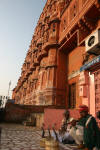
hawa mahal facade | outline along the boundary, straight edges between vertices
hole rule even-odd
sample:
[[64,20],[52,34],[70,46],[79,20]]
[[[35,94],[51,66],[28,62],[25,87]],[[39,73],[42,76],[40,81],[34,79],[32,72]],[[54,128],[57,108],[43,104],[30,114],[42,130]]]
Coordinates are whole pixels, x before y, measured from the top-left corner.
[[47,105],[62,106],[73,110],[77,108],[80,104],[84,104],[89,106],[91,114],[95,115],[98,110],[100,110],[100,48],[100,0],[47,0],[44,8],[41,14],[36,27],[24,62],[21,69],[21,75],[18,80],[17,86],[13,89],[13,93],[12,97],[15,101],[16,104],[33,105]]

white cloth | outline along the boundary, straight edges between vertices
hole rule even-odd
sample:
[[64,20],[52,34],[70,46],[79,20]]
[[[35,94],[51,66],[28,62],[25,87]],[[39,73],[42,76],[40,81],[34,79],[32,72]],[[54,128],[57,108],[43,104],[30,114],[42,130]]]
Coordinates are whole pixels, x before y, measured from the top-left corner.
[[[70,134],[73,138],[78,145],[79,143],[79,145],[83,143],[83,139],[84,127],[79,125],[75,125],[77,126],[71,128],[70,133]],[[90,116],[86,122],[85,126],[87,126],[91,120],[92,116]]]
[[[66,140],[72,141],[74,140],[73,137],[68,133],[70,132],[64,132],[66,133],[62,134],[57,133],[57,135],[59,142],[63,142],[61,141]],[[56,136],[54,132],[52,130],[51,135],[56,141]]]
[[77,130],[76,128],[76,135],[81,139],[79,140],[83,141],[83,137],[84,127],[79,125],[76,125]]
[[76,144],[80,145],[81,143],[82,145],[83,140],[83,136],[80,132],[79,129],[75,128],[77,127],[72,127],[69,133],[73,138],[75,140]]
[[70,134],[69,132],[65,132],[65,134],[63,136],[63,140],[69,139],[67,140],[72,141],[74,140]]
[[[57,134],[57,135],[59,142],[62,142],[63,136],[58,133]],[[51,135],[54,139],[55,140],[56,140],[56,136],[53,130],[51,133]]]

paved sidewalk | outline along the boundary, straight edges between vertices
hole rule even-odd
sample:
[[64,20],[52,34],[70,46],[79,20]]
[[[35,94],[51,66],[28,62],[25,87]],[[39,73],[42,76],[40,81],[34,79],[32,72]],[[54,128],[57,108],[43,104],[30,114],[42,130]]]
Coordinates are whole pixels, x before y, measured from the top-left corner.
[[[2,128],[1,137],[1,141],[0,150],[43,150],[45,149],[40,147],[41,131],[39,129],[32,127],[25,127],[21,125],[11,124],[2,124],[0,125]],[[73,145],[66,145],[60,144],[60,150],[75,150],[75,146]]]

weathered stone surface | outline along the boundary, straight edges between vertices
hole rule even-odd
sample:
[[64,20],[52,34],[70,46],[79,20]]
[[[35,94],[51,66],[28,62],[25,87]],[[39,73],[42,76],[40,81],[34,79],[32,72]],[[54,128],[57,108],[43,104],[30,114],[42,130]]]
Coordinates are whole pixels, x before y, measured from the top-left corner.
[[[41,136],[41,132],[38,128],[30,127],[25,127],[21,125],[17,124],[3,124],[1,125],[0,123],[0,127],[2,127],[1,137],[0,150],[45,150],[45,148],[41,147],[40,144]],[[60,143],[59,144],[59,150],[77,150],[76,147],[78,146],[74,145],[69,145],[71,144],[64,145]],[[48,135],[48,133],[46,130],[46,135]]]

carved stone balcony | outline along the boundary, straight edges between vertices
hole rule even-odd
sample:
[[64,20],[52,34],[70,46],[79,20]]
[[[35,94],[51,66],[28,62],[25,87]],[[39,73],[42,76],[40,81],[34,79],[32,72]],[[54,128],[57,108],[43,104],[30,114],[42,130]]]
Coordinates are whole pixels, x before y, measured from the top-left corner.
[[26,73],[26,77],[27,77],[33,72],[29,69],[31,68],[29,68]]
[[38,57],[34,58],[34,66],[38,66],[39,64],[39,60],[38,62],[37,58]]
[[57,63],[53,61],[51,61],[46,64],[46,68],[53,67],[57,67]]
[[34,48],[32,51],[32,53],[36,53],[35,52],[39,50],[37,49],[39,48],[35,47]]
[[47,51],[51,48],[55,48],[53,47],[57,48],[59,46],[58,42],[54,41],[56,42],[51,41],[53,42],[50,41],[48,42],[43,45],[43,49],[46,51]]
[[36,70],[35,69],[34,63],[33,62],[30,66],[30,71]]
[[[99,0],[77,0],[79,1],[73,0],[73,3],[70,3],[66,9],[65,8],[61,16],[61,20],[60,29],[62,28],[63,29],[62,24],[64,22],[66,22],[67,23],[63,30],[60,30],[59,35],[60,35],[59,39],[59,43],[60,43],[65,39],[69,32],[71,33],[69,34],[73,34],[73,30],[74,31],[78,29],[81,35],[80,36],[79,43],[77,44],[81,43],[84,38],[95,28],[96,22],[97,21],[99,16],[100,16],[100,12],[99,10],[100,8],[97,6],[100,6],[99,2],[97,1]],[[66,18],[62,16],[65,14],[64,13],[68,14]],[[83,38],[80,38],[84,35],[82,34],[85,34]],[[87,35],[86,34],[87,32]]]
[[26,74],[27,76],[27,71],[24,76],[25,81],[27,78]]
[[40,45],[42,45],[42,38],[39,38],[37,41],[37,47]]
[[27,85],[25,83],[23,86],[24,89],[27,89]]
[[36,80],[38,80],[38,75],[34,75],[33,77],[33,81]]
[[27,77],[24,77],[23,80],[24,83],[27,79]]
[[37,60],[40,62],[43,57],[47,56],[48,52],[47,54],[47,51],[43,50],[42,51],[41,50],[37,56]]

